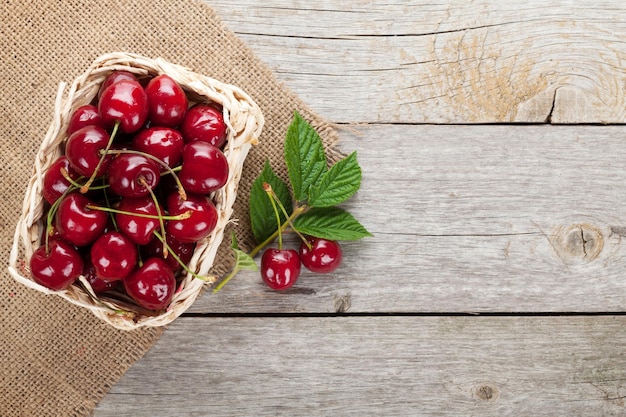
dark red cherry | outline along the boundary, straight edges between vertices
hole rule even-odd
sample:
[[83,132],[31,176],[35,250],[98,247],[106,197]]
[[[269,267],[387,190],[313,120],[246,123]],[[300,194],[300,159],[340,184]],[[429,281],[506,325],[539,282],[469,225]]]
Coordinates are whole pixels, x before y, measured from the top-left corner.
[[218,213],[213,203],[210,198],[204,195],[199,195],[193,194],[187,195],[187,199],[181,200],[179,193],[171,193],[167,199],[167,206],[169,215],[173,216],[185,213],[190,211],[190,217],[183,220],[171,220],[167,222],[166,227],[167,233],[180,242],[191,243],[199,241],[209,236],[217,224]]
[[284,290],[289,288],[295,284],[301,272],[301,265],[299,255],[295,250],[289,249],[282,249],[268,248],[263,254],[261,260],[261,276],[266,285],[275,290]]
[[149,118],[153,126],[176,127],[181,123],[185,115],[188,105],[187,97],[180,85],[174,81],[171,77],[165,74],[161,74],[151,79],[145,89],[148,98],[149,108]]
[[95,126],[104,127],[96,106],[90,104],[79,107],[73,112],[69,122],[67,130],[67,134],[70,135],[76,131],[86,126],[97,125]]
[[[141,253],[143,258],[158,257],[164,259],[168,265],[174,272],[178,272],[182,267],[176,259],[169,253],[166,259],[163,256],[163,243],[158,238],[154,237],[152,241],[146,245],[142,246]],[[166,236],[166,242],[169,248],[180,260],[183,264],[188,265],[193,255],[195,247],[195,243],[185,243],[177,241],[168,234]]]
[[185,117],[180,127],[185,142],[190,142],[198,140],[207,142],[220,149],[226,141],[227,135],[227,127],[224,121],[222,112],[217,105],[204,104],[200,103],[195,105],[186,111]]
[[151,127],[149,128],[140,130],[134,137],[132,141],[132,145],[133,149],[151,154],[171,167],[178,165],[182,159],[182,153],[184,145],[184,141],[179,131],[168,127]]
[[176,282],[173,271],[168,267],[164,260],[157,258],[148,258],[141,267],[136,270],[123,280],[124,287],[128,295],[135,300],[137,304],[147,309],[156,310],[160,310],[166,308],[170,303],[176,290]]
[[115,83],[123,80],[132,81],[137,81],[136,76],[132,73],[128,71],[121,70],[117,70],[109,74],[105,79],[98,92],[98,100],[102,95],[103,91],[111,85]]
[[302,241],[299,252],[302,264],[310,271],[318,273],[328,273],[333,271],[341,264],[342,258],[342,251],[339,243],[335,241],[312,237],[306,237],[311,246],[310,248]]
[[[105,150],[108,144],[110,138],[108,133],[102,127],[91,125],[82,128],[70,135],[67,141],[65,149],[65,154],[70,164],[75,171],[81,175],[87,177],[91,177],[96,170],[101,157],[101,151]],[[106,171],[112,157],[108,154],[98,170],[97,176],[103,175]]]
[[80,176],[70,165],[66,156],[63,155],[56,159],[45,173],[43,179],[42,195],[51,205],[68,190],[71,184],[67,180],[61,173],[61,169],[65,169],[70,177],[75,180]]
[[100,236],[92,245],[90,251],[90,257],[96,271],[96,275],[100,278],[106,281],[116,281],[125,278],[135,268],[137,261],[137,249],[135,244],[127,237],[120,232],[112,231]]
[[80,275],[83,269],[83,261],[78,251],[71,245],[60,240],[54,240],[49,243],[49,249],[47,252],[45,246],[40,246],[33,254],[29,262],[32,278],[39,284],[53,290],[63,290],[68,288]]
[[136,81],[122,80],[112,84],[104,90],[98,104],[98,110],[101,118],[105,126],[110,129],[118,122],[120,123],[119,128],[123,133],[132,133],[137,131],[144,126],[148,116],[148,100],[144,88]]
[[120,196],[134,198],[145,196],[149,194],[151,190],[155,188],[159,181],[160,177],[160,166],[154,161],[141,155],[129,153],[122,153],[113,159],[109,165],[108,174],[108,179],[111,191]]
[[84,265],[82,274],[89,283],[96,294],[103,293],[115,289],[119,283],[119,281],[106,281],[98,277],[96,274],[95,268],[93,264],[89,255],[87,255],[83,260]]
[[[146,245],[153,239],[153,233],[159,226],[159,222],[157,218],[149,218],[137,216],[131,213],[142,214],[147,214],[153,216],[158,216],[157,206],[150,196],[138,198],[123,198],[118,205],[117,210],[127,212],[132,214],[126,214],[116,213],[115,217],[119,230],[132,240],[135,244]],[[162,207],[161,215],[165,214]]]
[[184,189],[192,193],[203,194],[207,194],[221,188],[226,184],[229,173],[229,167],[228,162],[224,154],[216,147],[206,142],[200,141],[195,141],[184,146],[182,158],[183,160],[179,177]]
[[91,243],[104,232],[108,222],[108,215],[105,211],[89,208],[97,205],[88,198],[78,192],[72,192],[65,197],[59,203],[55,217],[55,223],[59,236],[64,240],[77,246],[84,246]]

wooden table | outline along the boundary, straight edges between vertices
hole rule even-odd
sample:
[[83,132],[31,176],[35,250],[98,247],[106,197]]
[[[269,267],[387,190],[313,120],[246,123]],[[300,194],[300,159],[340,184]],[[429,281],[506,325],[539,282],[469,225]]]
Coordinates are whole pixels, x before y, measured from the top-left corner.
[[255,273],[242,273],[217,295],[204,295],[114,387],[97,408],[95,416],[393,416],[443,415],[474,416],[626,416],[626,126],[626,7],[622,1],[587,2],[415,1],[282,1],[206,0],[283,82],[326,119],[337,124],[343,151],[356,150],[364,173],[361,191],[346,206],[376,237],[344,245],[345,263],[333,276],[323,277],[304,273],[296,289],[285,294],[268,291]]

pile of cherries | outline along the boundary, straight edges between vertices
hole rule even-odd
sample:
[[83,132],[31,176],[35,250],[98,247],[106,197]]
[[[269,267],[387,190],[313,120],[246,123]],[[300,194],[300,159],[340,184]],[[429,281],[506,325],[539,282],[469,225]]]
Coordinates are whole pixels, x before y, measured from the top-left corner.
[[41,244],[30,259],[30,273],[36,282],[53,290],[65,290],[83,274],[96,294],[114,291],[147,310],[160,310],[169,306],[178,284],[178,277],[192,257],[197,242],[206,238],[216,226],[218,215],[211,195],[226,184],[229,174],[228,162],[223,152],[227,134],[221,106],[216,103],[193,103],[181,86],[166,74],[140,78],[127,71],[114,71],[106,78],[93,102],[76,109],[70,118],[63,153],[44,173],[42,195],[49,204]]

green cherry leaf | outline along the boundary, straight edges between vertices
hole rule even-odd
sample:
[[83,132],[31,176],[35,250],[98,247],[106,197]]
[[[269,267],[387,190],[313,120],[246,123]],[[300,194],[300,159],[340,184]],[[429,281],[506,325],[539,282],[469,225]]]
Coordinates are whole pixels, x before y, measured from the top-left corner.
[[302,202],[307,200],[310,187],[316,184],[320,178],[327,170],[327,163],[322,141],[319,135],[311,125],[296,111],[294,114],[294,118],[288,129],[284,147],[284,156],[288,171],[290,181],[296,201]]
[[353,153],[334,164],[321,178],[318,186],[311,187],[309,197],[308,203],[310,207],[331,207],[339,204],[350,198],[360,187],[362,174],[361,169],[356,158],[356,152]]
[[362,238],[372,236],[349,212],[337,207],[331,207],[327,208],[314,208],[297,217],[294,221],[294,226],[300,233],[329,240],[358,240]]
[[[290,191],[286,183],[276,175],[267,160],[262,171],[253,183],[250,193],[249,204],[249,208],[252,232],[257,242],[263,242],[277,230],[277,222],[270,198],[263,187],[263,183],[269,183],[290,216],[293,208]],[[280,216],[282,224],[286,219],[281,211]]]
[[231,235],[231,247],[235,254],[235,269],[239,270],[258,271],[258,267],[256,263],[253,258],[243,251],[239,249],[235,234],[233,232]]

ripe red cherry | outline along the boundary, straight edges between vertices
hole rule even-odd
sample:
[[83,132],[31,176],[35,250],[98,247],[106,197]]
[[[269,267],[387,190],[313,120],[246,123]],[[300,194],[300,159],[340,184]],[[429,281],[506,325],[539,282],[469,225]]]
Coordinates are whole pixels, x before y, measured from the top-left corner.
[[134,137],[132,141],[132,147],[137,150],[148,153],[154,156],[167,164],[171,167],[178,165],[182,159],[182,153],[184,145],[184,141],[179,131],[168,127],[151,127],[149,128],[140,130]]
[[97,276],[106,281],[114,281],[123,279],[134,269],[137,261],[137,249],[134,243],[127,237],[120,232],[113,231],[105,233],[101,236],[92,244],[90,252],[91,260],[95,269]]
[[38,248],[33,254],[29,262],[32,278],[39,284],[53,290],[62,290],[68,288],[80,275],[83,269],[83,261],[78,251],[71,245],[60,240],[54,240],[49,243],[49,251],[46,251],[45,245]]
[[166,308],[170,303],[176,288],[176,282],[173,271],[168,267],[164,260],[157,258],[149,258],[144,262],[143,266],[137,269],[123,280],[124,287],[129,296],[133,298],[137,304],[145,308],[153,310],[158,310]]
[[105,79],[98,92],[98,100],[102,95],[103,91],[111,85],[115,83],[123,80],[132,81],[137,81],[136,76],[132,73],[128,71],[118,70],[119,71],[114,71],[108,75]]
[[[65,154],[72,168],[81,175],[87,177],[91,177],[95,171],[101,158],[101,151],[105,150],[108,144],[110,138],[108,133],[102,128],[98,126],[92,125],[80,129],[69,136],[66,145]],[[97,176],[104,175],[112,158],[108,154],[98,170]]]
[[144,156],[130,153],[123,153],[114,158],[109,165],[108,174],[109,185],[112,192],[120,196],[135,198],[145,196],[149,194],[151,190],[155,188],[159,181],[160,177],[160,166],[154,161]]
[[59,236],[64,240],[77,246],[84,246],[91,243],[104,232],[108,222],[108,216],[106,212],[98,210],[91,209],[87,206],[98,206],[88,198],[77,192],[72,192],[65,197],[59,203],[55,217],[55,223]]
[[189,218],[181,220],[170,220],[166,225],[166,231],[175,239],[184,243],[190,243],[199,241],[207,237],[212,232],[216,225],[218,216],[216,208],[210,198],[204,195],[191,194],[187,196],[187,200],[181,200],[179,193],[172,193],[167,198],[167,206],[169,215],[173,216],[182,214],[189,211],[191,213]]
[[180,128],[186,143],[198,140],[207,142],[220,149],[225,143],[227,135],[227,128],[221,111],[216,105],[204,104],[196,104],[187,111]]
[[228,162],[224,154],[216,147],[206,142],[200,141],[194,141],[184,146],[182,157],[183,161],[179,177],[184,189],[192,193],[207,194],[221,188],[226,184],[229,173],[229,167]]
[[56,159],[45,173],[43,179],[42,196],[51,204],[52,204],[65,193],[70,186],[70,184],[67,180],[61,173],[61,169],[65,169],[68,173],[69,177],[75,180],[80,176],[70,165],[66,156],[63,155]]
[[[157,206],[150,196],[138,198],[123,198],[120,202],[117,209],[131,214],[126,214],[116,213],[115,217],[119,230],[132,240],[135,244],[146,245],[153,239],[153,233],[159,226],[159,221],[155,218],[147,218],[134,215],[131,213],[144,214],[154,216],[158,216]],[[161,214],[165,213],[161,207]]]
[[263,253],[261,261],[261,276],[266,285],[275,290],[286,290],[295,284],[301,272],[301,265],[299,255],[295,250],[289,249],[281,249],[269,248]]
[[122,80],[112,84],[104,90],[98,104],[98,109],[101,118],[104,124],[107,128],[111,128],[118,122],[120,123],[119,128],[123,133],[132,133],[137,131],[142,128],[148,117],[148,99],[144,89],[137,81]]
[[96,294],[104,293],[113,289],[116,288],[120,281],[106,281],[100,278],[96,274],[95,267],[91,261],[90,256],[86,256],[83,260],[84,265],[82,274],[89,283]]
[[104,127],[96,106],[90,104],[79,107],[73,112],[68,125],[67,134],[70,135],[76,131],[86,126],[94,125]]
[[338,242],[314,237],[306,238],[311,246],[310,250],[304,242],[301,243],[299,252],[302,264],[310,271],[318,273],[328,273],[333,271],[341,264],[342,258],[342,251]]
[[148,98],[149,108],[149,118],[152,124],[156,126],[175,127],[181,123],[185,115],[188,105],[186,94],[180,86],[169,76],[165,74],[161,74],[151,79],[145,89]]
[[[165,260],[169,267],[175,272],[179,271],[182,267],[176,259],[170,254],[167,258],[163,258],[163,243],[158,238],[154,237],[152,241],[146,245],[142,246],[141,254],[143,258],[158,257]],[[168,233],[166,236],[166,242],[169,248],[180,260],[183,264],[188,265],[193,255],[195,247],[195,243],[186,243],[180,242],[173,238]]]

